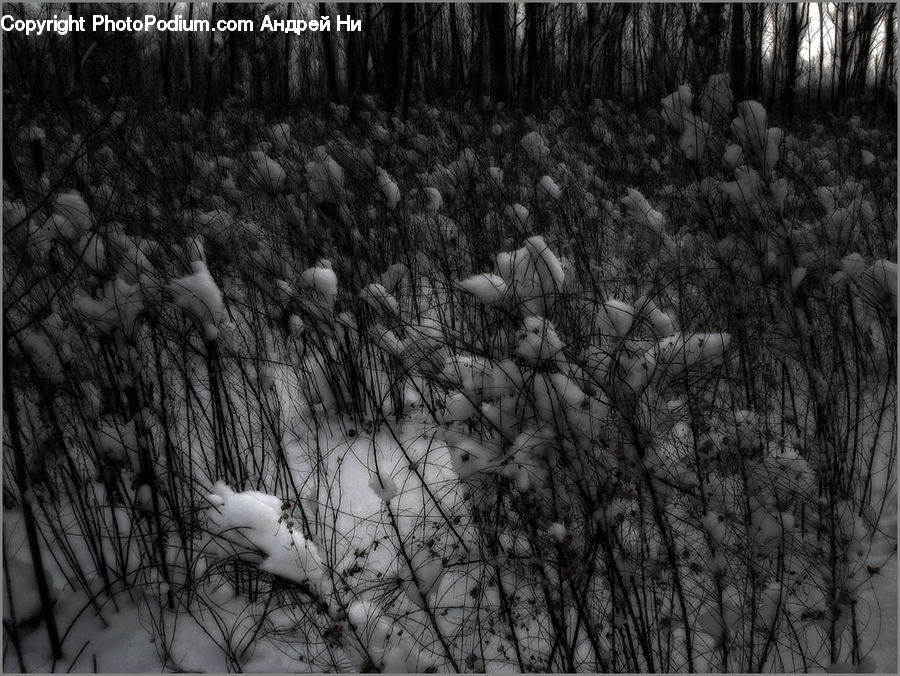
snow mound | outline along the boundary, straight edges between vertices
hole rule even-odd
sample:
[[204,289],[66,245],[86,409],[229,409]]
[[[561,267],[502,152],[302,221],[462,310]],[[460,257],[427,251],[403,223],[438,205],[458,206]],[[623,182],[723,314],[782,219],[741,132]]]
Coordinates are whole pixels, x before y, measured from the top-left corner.
[[730,335],[726,333],[710,333],[708,334],[697,334],[686,336],[682,334],[675,334],[665,339],[660,342],[660,353],[657,360],[660,365],[665,365],[669,377],[678,377],[685,369],[702,364],[711,366],[720,364],[730,344]]
[[520,142],[521,147],[530,160],[538,165],[549,158],[550,152],[547,143],[542,135],[537,131],[532,131],[524,136]]
[[315,149],[317,160],[309,162],[305,165],[310,192],[313,199],[317,204],[338,204],[343,191],[345,171],[326,151],[325,146],[320,146]]
[[503,278],[498,275],[490,273],[481,273],[455,283],[457,286],[462,289],[475,296],[483,305],[491,305],[501,301],[507,292],[507,285]]
[[285,123],[279,123],[274,125],[273,125],[269,131],[269,135],[278,151],[282,152],[287,151],[291,144],[291,132],[289,124]]
[[[14,616],[17,625],[21,625],[37,619],[41,615],[42,607],[34,572],[34,565],[23,561],[15,555],[11,555],[6,562],[7,569],[3,578],[2,586],[3,600],[3,615],[4,625],[12,622]],[[48,581],[51,604],[55,603],[58,596],[57,588],[52,574],[45,569],[45,575]],[[7,586],[7,577],[14,582],[11,586]]]
[[386,204],[389,210],[393,211],[399,202],[400,198],[400,191],[398,186],[388,172],[381,168],[378,168],[376,178],[379,190],[383,196]]
[[636,312],[635,308],[629,304],[622,301],[611,299],[602,304],[594,320],[594,329],[600,336],[607,337],[622,338],[626,336],[632,327]]
[[561,189],[551,176],[546,175],[541,178],[539,185],[540,191],[552,200],[557,200],[561,194]]
[[671,130],[679,134],[684,133],[686,121],[693,119],[693,115],[690,110],[693,100],[693,95],[690,86],[686,84],[681,84],[677,91],[664,98],[661,103],[663,109],[662,114],[665,121]]
[[176,304],[180,307],[203,329],[206,339],[212,341],[216,339],[218,334],[218,325],[224,315],[224,306],[222,293],[211,276],[205,263],[201,261],[193,261],[191,265],[194,273],[169,283],[166,287],[174,296]]
[[90,209],[76,190],[57,196],[55,207],[55,211],[74,225],[81,233],[90,230],[92,224],[92,219]]
[[472,294],[483,304],[490,305],[502,302],[508,302],[517,306],[523,317],[539,316],[543,317],[551,314],[557,295],[562,289],[565,278],[565,271],[561,262],[552,251],[541,236],[533,236],[526,240],[523,247],[515,251],[499,253],[496,257],[496,267],[499,274],[489,273],[478,274],[456,283],[458,287]]
[[390,315],[400,317],[400,309],[399,304],[392,294],[391,295],[383,285],[379,283],[371,283],[362,289],[360,293],[360,298],[364,300],[373,310],[380,311],[385,311]]
[[246,562],[258,564],[259,569],[300,584],[308,585],[321,599],[330,589],[318,550],[314,544],[306,539],[290,519],[284,501],[274,496],[256,491],[237,492],[222,482],[217,482],[207,498],[212,505],[206,511],[212,536],[220,551],[227,556],[235,556]]
[[329,314],[333,311],[338,289],[338,280],[329,260],[324,259],[317,262],[317,265],[302,272],[301,279],[306,286],[312,289],[315,295],[315,302],[319,309]]
[[524,331],[519,334],[519,342],[515,354],[532,363],[537,363],[552,359],[563,350],[563,345],[552,323],[548,320],[541,317],[529,317],[524,320]]
[[145,306],[144,294],[138,284],[131,284],[118,277],[115,281],[106,282],[101,299],[95,299],[77,292],[72,301],[72,308],[89,321],[104,334],[111,337],[118,328],[129,341],[135,339],[140,325],[138,319]]
[[80,239],[77,245],[77,249],[80,253],[80,257],[83,263],[95,272],[101,272],[106,264],[106,254],[105,245],[98,235],[91,234],[87,234]]
[[254,180],[263,187],[275,192],[279,192],[282,188],[284,184],[286,176],[285,172],[279,163],[268,157],[262,150],[250,151],[250,156],[253,163],[251,174]]
[[397,496],[400,490],[395,481],[389,476],[385,474],[376,474],[372,473],[368,485],[377,496],[386,503],[389,503],[393,498]]
[[646,227],[658,236],[662,236],[665,223],[665,219],[662,213],[652,208],[646,198],[636,189],[629,188],[627,191],[627,196],[621,199],[622,205],[626,208],[633,219],[638,223]]

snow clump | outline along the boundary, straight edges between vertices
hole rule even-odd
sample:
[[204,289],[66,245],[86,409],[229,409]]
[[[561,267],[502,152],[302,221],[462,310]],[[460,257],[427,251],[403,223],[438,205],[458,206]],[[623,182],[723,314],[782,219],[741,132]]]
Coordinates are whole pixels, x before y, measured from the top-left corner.
[[176,304],[184,310],[203,330],[207,340],[214,341],[218,335],[218,326],[224,315],[224,306],[222,293],[211,276],[205,263],[201,261],[193,261],[191,265],[193,272],[189,275],[169,283],[166,287],[174,296]]
[[261,150],[250,151],[251,160],[254,162],[251,172],[253,179],[261,186],[275,192],[279,192],[282,188],[284,184],[286,176],[285,172],[279,163],[269,157]]
[[317,547],[303,536],[299,528],[294,526],[281,499],[258,491],[237,492],[222,482],[217,482],[207,498],[211,505],[206,511],[214,544],[225,556],[234,556],[243,561],[257,564],[260,569],[299,584],[307,585],[321,600],[331,591]]
[[524,136],[521,140],[520,144],[524,152],[532,162],[539,164],[549,158],[550,153],[548,145],[542,135],[537,131],[532,131]]

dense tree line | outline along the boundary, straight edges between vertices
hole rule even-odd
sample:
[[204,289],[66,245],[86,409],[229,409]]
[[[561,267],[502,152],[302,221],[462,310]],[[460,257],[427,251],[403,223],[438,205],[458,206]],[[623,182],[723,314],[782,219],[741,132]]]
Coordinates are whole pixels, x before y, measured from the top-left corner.
[[[134,5],[89,3],[7,4],[5,11],[15,16],[89,15],[101,13],[120,18],[151,13],[161,18],[255,20],[254,32],[95,32],[32,36],[8,32],[4,40],[4,89],[8,100],[72,99],[73,90],[94,97],[120,94],[161,96],[173,103],[212,106],[229,96],[280,108],[324,99],[352,106],[368,93],[380,97],[384,105],[404,115],[415,98],[530,107],[565,97],[582,103],[597,98],[655,102],[681,82],[702,83],[712,73],[729,72],[736,102],[748,97],[760,100],[790,119],[799,106],[839,112],[864,104],[892,111],[896,104],[895,3],[656,3],[650,4],[428,3],[187,3]],[[283,20],[349,15],[362,21],[362,31],[280,33],[258,30],[264,16]]]

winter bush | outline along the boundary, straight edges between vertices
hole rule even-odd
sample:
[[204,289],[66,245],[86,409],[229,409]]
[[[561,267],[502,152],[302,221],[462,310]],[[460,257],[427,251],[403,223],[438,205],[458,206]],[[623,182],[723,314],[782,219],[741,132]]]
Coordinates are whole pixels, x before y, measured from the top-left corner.
[[[274,121],[234,105],[213,114],[146,111],[127,101],[111,116],[85,105],[67,122],[46,131],[12,109],[12,153],[22,157],[25,194],[4,202],[4,569],[36,578],[27,588],[4,582],[5,667],[32,669],[42,640],[56,645],[60,666],[90,669],[74,628],[130,610],[151,635],[162,666],[173,669],[353,671],[789,671],[868,666],[881,622],[897,621],[876,603],[896,545],[896,158],[856,124],[835,131],[779,129],[758,101],[733,101],[727,78],[714,75],[697,98],[685,84],[649,112],[596,101],[587,113],[562,104],[541,119],[415,106],[403,122],[370,104],[362,115],[300,113]],[[37,173],[24,148],[38,136],[54,161]]]

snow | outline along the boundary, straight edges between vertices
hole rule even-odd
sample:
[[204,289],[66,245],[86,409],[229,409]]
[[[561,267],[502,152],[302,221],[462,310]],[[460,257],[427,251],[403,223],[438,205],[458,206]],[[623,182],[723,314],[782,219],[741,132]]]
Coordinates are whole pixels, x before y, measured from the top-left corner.
[[76,294],[72,301],[72,309],[90,321],[99,330],[106,335],[111,336],[118,330],[129,340],[136,339],[140,327],[139,318],[146,306],[144,293],[139,284],[130,284],[119,277],[104,285],[103,295],[97,300],[84,294]]
[[661,103],[663,110],[663,118],[669,127],[675,132],[679,134],[683,133],[687,124],[693,120],[693,115],[690,110],[693,100],[693,95],[689,84],[681,84],[677,91],[664,98]]
[[392,211],[397,207],[401,196],[399,187],[387,171],[379,167],[376,173],[377,186],[383,197],[387,208]]
[[400,308],[396,299],[387,290],[381,283],[372,283],[363,288],[359,295],[373,310],[386,312],[395,317],[400,317]]
[[437,213],[441,208],[443,201],[443,199],[439,190],[433,187],[426,187],[423,189],[428,201],[427,210],[432,213]]
[[561,189],[553,179],[552,177],[545,175],[540,179],[539,186],[546,196],[553,200],[557,200],[561,194]]
[[21,334],[21,342],[24,349],[29,355],[30,363],[40,376],[53,384],[62,384],[65,380],[62,363],[58,349],[48,337],[28,329]]
[[738,103],[738,116],[732,121],[732,129],[746,152],[752,156],[762,151],[766,146],[767,113],[763,105],[756,101],[749,100]]
[[853,252],[843,257],[840,262],[841,269],[847,277],[856,282],[862,275],[866,269],[866,262],[862,255],[857,252]]
[[100,237],[95,234],[84,235],[78,242],[77,249],[80,251],[81,261],[95,272],[101,272],[106,265],[106,250],[105,245]]
[[323,259],[317,263],[315,267],[304,270],[301,274],[301,278],[304,284],[314,292],[314,300],[320,309],[329,315],[333,311],[338,289],[338,283],[337,274],[333,271],[330,261]]
[[463,421],[468,419],[475,415],[478,410],[473,403],[471,398],[466,394],[462,392],[458,392],[447,398],[444,403],[445,410],[440,415],[440,420],[445,423]]
[[892,311],[891,314],[896,314],[898,291],[897,275],[898,271],[897,263],[883,259],[878,259],[866,270],[865,279],[871,294],[871,299],[877,301],[881,299],[885,300],[885,306]]
[[705,155],[709,139],[712,133],[712,127],[709,123],[695,115],[686,125],[679,140],[679,146],[687,159],[698,164],[702,161]]
[[738,116],[732,121],[731,130],[739,141],[745,153],[763,177],[768,179],[774,170],[780,155],[780,148],[784,135],[783,131],[779,128],[767,128],[768,116],[763,105],[756,101],[743,101],[738,104]]
[[47,137],[46,131],[42,128],[34,125],[23,128],[18,137],[31,143],[41,143],[45,141]]
[[512,304],[525,316],[546,316],[552,312],[556,296],[563,288],[565,273],[561,262],[551,250],[541,236],[534,236],[525,240],[524,246],[516,251],[500,253],[496,257],[496,268],[499,273],[481,273],[455,283],[458,287],[475,296],[483,305],[494,305],[500,303]]
[[516,203],[506,208],[505,214],[509,220],[521,227],[525,227],[528,225],[530,213],[526,207],[518,203]]
[[279,163],[269,157],[262,151],[258,150],[250,151],[250,158],[252,162],[251,173],[252,179],[262,186],[273,192],[280,192],[284,185],[286,177],[286,173]]
[[191,262],[192,274],[174,281],[166,285],[166,289],[173,294],[175,302],[202,328],[205,338],[210,341],[216,340],[218,333],[218,326],[224,315],[224,306],[222,294],[209,272],[206,264],[202,261]]
[[551,537],[559,543],[563,543],[566,539],[568,532],[565,526],[558,522],[553,522],[548,529],[548,532]]
[[563,345],[555,329],[550,321],[541,317],[529,317],[524,320],[524,330],[520,334],[519,341],[515,351],[516,355],[529,362],[534,364],[553,359],[561,352]]
[[476,297],[481,304],[491,305],[501,301],[507,294],[507,285],[502,276],[491,273],[481,273],[461,281],[455,282],[459,287]]
[[700,98],[700,105],[704,117],[718,126],[726,124],[731,113],[733,100],[730,83],[730,75],[726,73],[718,73],[710,76]]
[[400,491],[395,481],[390,476],[386,476],[382,474],[373,474],[370,479],[368,485],[377,496],[386,503],[389,503]]
[[335,204],[339,203],[343,193],[344,185],[344,170],[327,151],[325,146],[319,146],[314,150],[315,160],[307,163],[305,167],[309,189],[314,201],[319,204]]
[[636,221],[658,236],[662,236],[665,223],[665,218],[660,212],[652,208],[644,196],[637,189],[629,188],[627,191],[627,196],[622,198],[621,202]]
[[92,218],[90,210],[79,193],[75,190],[58,196],[54,206],[56,213],[60,215],[74,225],[78,232],[84,232],[91,229],[92,225]]
[[550,152],[546,141],[539,131],[532,131],[525,135],[520,141],[520,145],[528,158],[535,164],[540,164],[548,160]]
[[[11,555],[6,559],[2,585],[3,603],[3,615],[4,623],[13,621],[14,616],[16,625],[22,625],[35,620],[41,615],[42,606],[35,579],[35,567],[28,556],[28,562],[16,555]],[[52,604],[58,597],[58,590],[52,574],[45,570]],[[10,586],[7,585],[7,577],[15,583]]]
[[82,233],[73,222],[61,214],[54,213],[45,221],[41,229],[41,233],[47,240],[52,241],[59,239],[75,239]]
[[272,139],[276,148],[280,152],[286,152],[290,147],[292,142],[290,125],[287,123],[279,123],[272,126],[270,130],[270,136]]
[[130,460],[136,469],[139,465],[139,455],[136,432],[133,422],[124,423],[116,420],[111,416],[106,416],[100,420],[98,428],[91,433],[95,447],[106,461],[116,464],[122,464]]
[[763,211],[761,194],[762,182],[760,175],[753,167],[739,166],[734,171],[735,181],[719,183],[719,188],[729,199],[740,215],[748,221],[752,221],[759,218]]
[[293,524],[287,515],[283,499],[257,491],[236,492],[222,482],[217,482],[207,497],[212,506],[206,510],[211,540],[211,552],[218,551],[221,556],[232,556],[258,564],[260,569],[299,584],[308,585],[324,599],[331,590],[317,548],[302,535],[299,523]]
[[791,275],[791,286],[792,290],[797,290],[802,283],[808,273],[807,267],[802,267],[793,268]]
[[611,299],[602,303],[594,319],[594,329],[600,337],[622,338],[626,336],[631,329],[636,313],[635,307],[622,301]]

